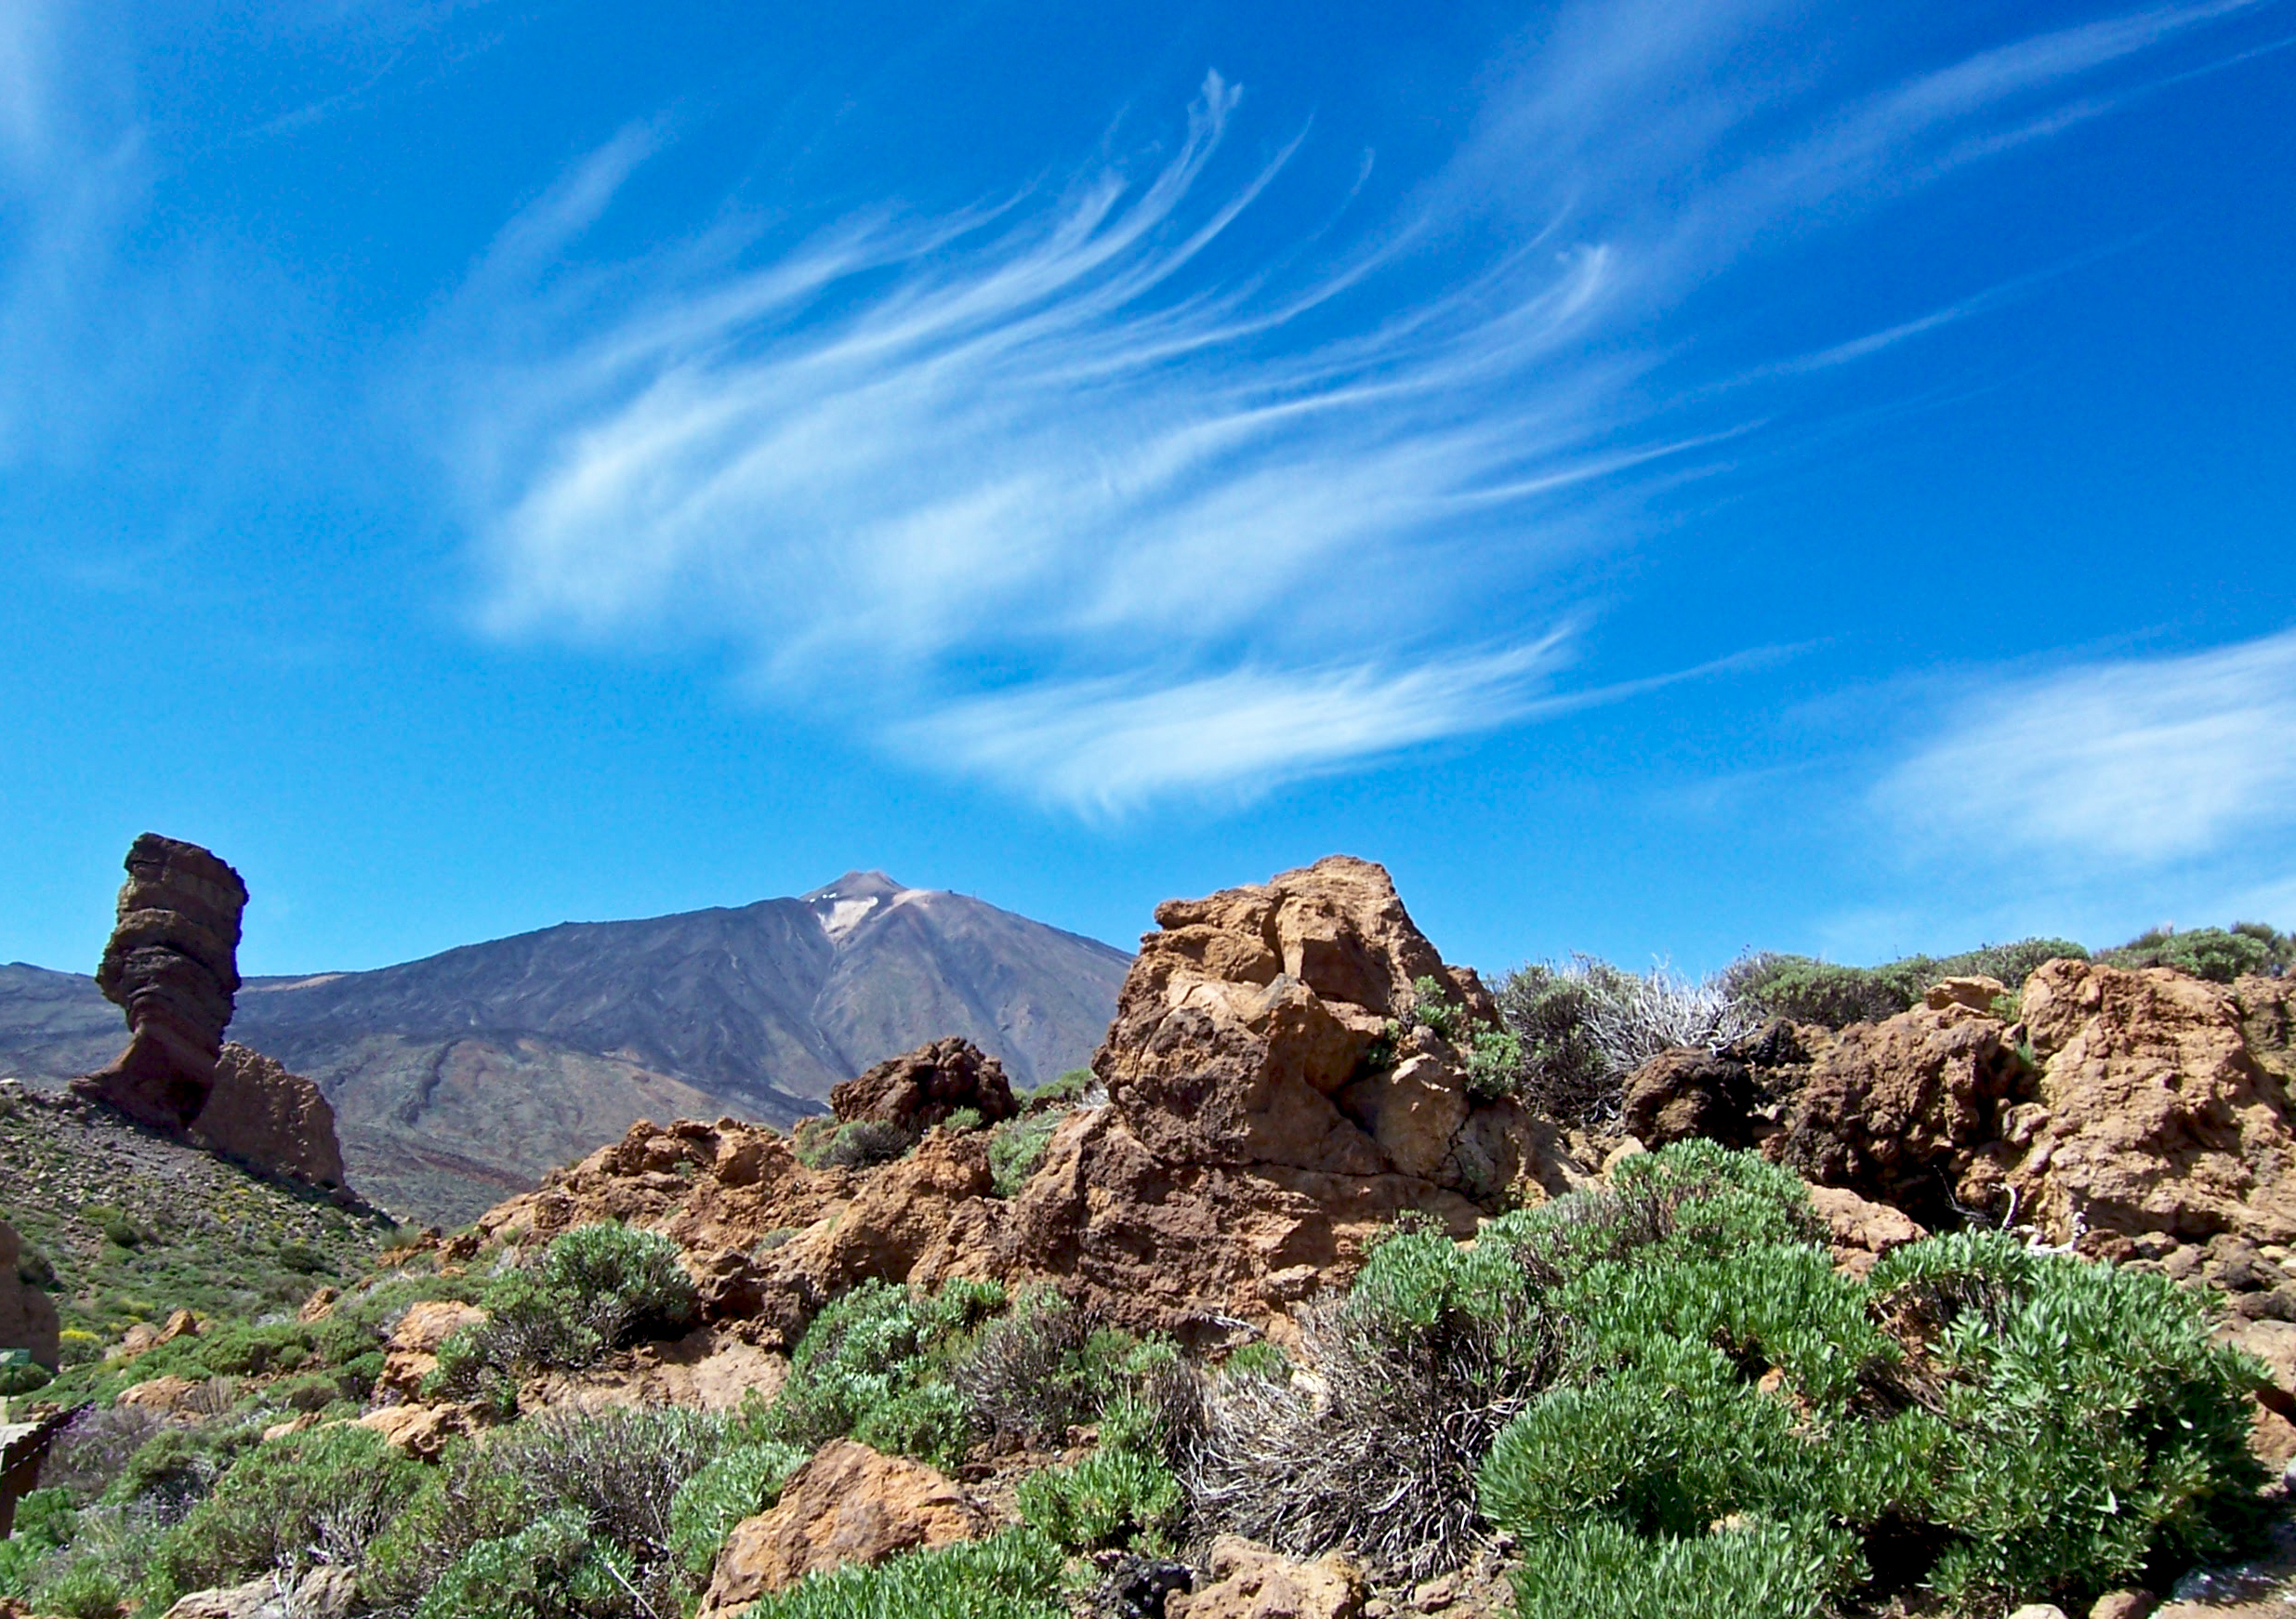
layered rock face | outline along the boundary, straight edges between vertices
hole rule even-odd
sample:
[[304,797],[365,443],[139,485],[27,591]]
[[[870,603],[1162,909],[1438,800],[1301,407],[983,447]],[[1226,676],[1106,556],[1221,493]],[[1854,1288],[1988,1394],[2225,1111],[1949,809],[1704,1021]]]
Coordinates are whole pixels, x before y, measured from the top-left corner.
[[346,1187],[345,1166],[334,1125],[333,1111],[317,1086],[271,1059],[232,1041],[221,1046],[210,1097],[191,1127],[195,1138],[212,1150],[271,1172],[325,1190],[337,1191]]
[[[661,1230],[686,1247],[712,1320],[747,1320],[785,1340],[834,1294],[869,1276],[930,1284],[958,1274],[1055,1284],[1121,1323],[1216,1339],[1238,1322],[1281,1322],[1288,1306],[1351,1274],[1365,1239],[1403,1210],[1431,1213],[1463,1236],[1503,1197],[1536,1200],[1589,1178],[1554,1131],[1510,1102],[1477,1102],[1467,1090],[1463,1052],[1424,1028],[1404,1033],[1415,980],[1434,978],[1468,1020],[1496,1020],[1490,997],[1470,971],[1447,967],[1410,920],[1382,869],[1338,856],[1261,885],[1160,907],[1093,1066],[1111,1100],[1068,1115],[1017,1197],[996,1197],[984,1134],[932,1130],[908,1157],[873,1171],[805,1168],[775,1132],[731,1122],[648,1125],[484,1217],[482,1236],[537,1240],[582,1221],[613,1217]],[[848,1096],[880,1096],[929,1086],[871,1081]]]
[[116,923],[96,975],[99,989],[126,1013],[130,1045],[110,1067],[73,1081],[74,1088],[148,1124],[171,1128],[188,1125],[205,1106],[222,1038],[240,983],[234,958],[248,891],[233,868],[200,847],[147,832],[134,840],[125,861],[128,876],[118,896]]
[[952,1113],[963,1109],[975,1110],[983,1123],[994,1124],[1015,1116],[1019,1109],[1001,1064],[967,1040],[950,1036],[877,1064],[853,1079],[833,1086],[828,1099],[840,1121],[876,1120],[917,1132],[945,1122]]
[[54,1302],[39,1288],[21,1281],[19,1271],[21,1250],[20,1235],[5,1222],[0,1222],[0,1349],[20,1349],[29,1352],[33,1360],[53,1371],[59,1365],[59,1321]]
[[145,833],[130,848],[115,927],[97,973],[98,985],[126,1013],[131,1036],[127,1049],[108,1068],[73,1080],[72,1089],[156,1128],[189,1134],[197,1143],[266,1173],[345,1193],[345,1171],[331,1106],[314,1084],[243,1045],[223,1043],[240,984],[235,954],[248,892],[235,870],[204,848]]

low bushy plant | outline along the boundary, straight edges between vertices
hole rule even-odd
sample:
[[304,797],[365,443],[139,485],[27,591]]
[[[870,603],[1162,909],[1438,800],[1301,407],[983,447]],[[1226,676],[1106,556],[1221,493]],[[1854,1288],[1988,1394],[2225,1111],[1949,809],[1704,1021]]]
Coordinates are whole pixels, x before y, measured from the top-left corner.
[[1040,1470],[1023,1479],[1017,1489],[1018,1505],[1025,1522],[1062,1547],[1077,1552],[1125,1547],[1150,1555],[1168,1555],[1184,1513],[1184,1495],[1178,1481],[1161,1459],[1136,1448],[1105,1444],[1076,1463]]
[[1581,1194],[1486,1228],[1482,1244],[1503,1241],[1572,1329],[1560,1375],[1499,1433],[1480,1470],[1482,1510],[1523,1547],[1517,1594],[1522,1613],[1801,1613],[1926,1585],[1963,1609],[2044,1599],[2084,1604],[2103,1589],[2232,1553],[2254,1526],[2260,1470],[2245,1448],[2252,1364],[2212,1343],[2201,1307],[2161,1278],[2027,1249],[1999,1233],[1935,1238],[1898,1250],[1860,1281],[1833,1270],[1799,1182],[1750,1156],[1690,1142],[1620,1165],[1613,1191]]
[[[1616,1115],[1622,1081],[1637,1067],[1667,1047],[1724,1045],[1752,1032],[1760,1019],[1724,980],[1687,980],[1660,966],[1638,976],[1594,957],[1577,954],[1564,963],[1531,963],[1501,980],[1495,994],[1509,1033],[1514,1036],[1515,1092],[1537,1111],[1565,1122],[1595,1124]],[[1489,1067],[1507,1054],[1495,1047],[1483,1060]]]
[[577,1512],[561,1510],[505,1536],[484,1539],[470,1547],[445,1570],[414,1610],[415,1619],[614,1619],[640,1612],[627,1556],[591,1533]]
[[748,1611],[748,1619],[1067,1619],[1065,1560],[1059,1547],[1032,1531],[1023,1530],[931,1550],[911,1553],[875,1566],[848,1564],[829,1573],[812,1575],[785,1590],[762,1596]]
[[317,1427],[248,1450],[152,1551],[149,1579],[155,1591],[169,1595],[243,1581],[271,1569],[294,1571],[316,1562],[356,1563],[369,1543],[414,1493],[423,1478],[421,1465],[399,1454],[373,1431],[350,1423]]
[[728,1534],[740,1520],[772,1507],[790,1477],[806,1462],[809,1454],[795,1445],[771,1441],[733,1444],[698,1470],[679,1487],[672,1499],[669,1519],[670,1551],[686,1573],[698,1580],[706,1579]]
[[673,1336],[690,1325],[695,1312],[695,1293],[674,1244],[660,1234],[609,1221],[574,1228],[555,1238],[534,1262],[497,1278],[479,1296],[486,1318],[456,1331],[442,1344],[425,1392],[482,1406],[506,1416],[515,1412],[517,1383],[538,1370],[587,1368],[611,1349],[643,1337]]
[[810,1452],[832,1438],[851,1436],[866,1444],[949,1467],[960,1457],[970,1432],[965,1398],[946,1380],[948,1367],[969,1342],[969,1334],[1005,1307],[1005,1293],[996,1284],[954,1281],[934,1295],[872,1279],[830,1303],[811,1323],[793,1354],[791,1375],[761,1424],[758,1437],[796,1444]]
[[1048,1288],[1020,1295],[1008,1314],[983,1326],[972,1347],[951,1366],[950,1379],[963,1398],[973,1429],[999,1444],[1059,1445],[1070,1427],[1090,1422],[1117,1388],[1125,1359],[1136,1345],[1128,1335],[1108,1329],[1091,1313]]
[[988,1148],[994,1194],[1007,1198],[1017,1196],[1042,1162],[1064,1114],[1058,1111],[1029,1112],[998,1125],[991,1133]]
[[1455,1565],[1480,1533],[1475,1470],[1496,1435],[1552,1375],[1561,1349],[1559,1328],[1504,1241],[1462,1247],[1438,1229],[1406,1225],[1379,1243],[1345,1299],[1313,1307],[1300,1320],[1303,1355],[1316,1369],[1320,1388],[1253,1372],[1210,1378],[1202,1389],[1201,1435],[1187,1447],[1186,1479],[1194,1512],[1205,1527],[1233,1531],[1303,1557],[1349,1547],[1384,1567],[1416,1576]]
[[1840,1029],[1854,1022],[1878,1022],[1918,1005],[1929,986],[1949,977],[1993,977],[2013,994],[2040,964],[2054,958],[2088,959],[2089,953],[2079,944],[2063,939],[2033,938],[1941,957],[1911,955],[1868,967],[1844,966],[1794,954],[1761,953],[1745,956],[1726,969],[1720,981],[1726,994],[1762,1015]]
[[2296,967],[2296,937],[2262,923],[2243,922],[2227,928],[2203,928],[2181,931],[2166,927],[2151,929],[2116,949],[2101,953],[2097,959],[2107,965],[2122,967],[2167,967],[2214,982],[2230,983],[2242,975],[2284,976]]

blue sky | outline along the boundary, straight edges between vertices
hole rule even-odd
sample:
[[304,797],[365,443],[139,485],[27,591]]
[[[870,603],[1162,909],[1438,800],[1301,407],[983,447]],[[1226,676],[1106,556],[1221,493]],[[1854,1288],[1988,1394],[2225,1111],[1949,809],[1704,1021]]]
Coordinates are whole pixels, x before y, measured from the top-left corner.
[[2296,921],[2296,6],[1863,7],[1735,0],[1515,6],[684,6],[7,0],[0,42],[0,956],[86,970],[100,947],[125,842],[147,826],[209,843],[249,876],[248,969],[356,968],[551,922],[747,902],[871,865],[1128,943],[1155,904],[1344,849],[1384,861],[1445,953],[1492,968],[1575,948],[1703,971],[1756,944],[1857,960],[2043,931],[2109,943],[2155,922]]

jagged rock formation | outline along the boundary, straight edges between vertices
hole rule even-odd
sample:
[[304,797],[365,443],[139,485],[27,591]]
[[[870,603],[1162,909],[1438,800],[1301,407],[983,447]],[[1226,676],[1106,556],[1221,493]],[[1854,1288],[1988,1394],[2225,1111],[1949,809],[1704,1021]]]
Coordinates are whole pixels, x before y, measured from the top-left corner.
[[2089,1254],[2196,1270],[2236,1293],[2276,1290],[2289,1283],[2279,1263],[2296,1239],[2296,1133],[2289,1090],[2296,1076],[2296,981],[2251,977],[2223,987],[2166,968],[2124,969],[2062,958],[2043,964],[2024,984],[2016,1024],[1996,1010],[2005,993],[1995,980],[1952,980],[1933,989],[1923,1005],[1877,1023],[1764,1034],[1762,1050],[1667,1052],[1628,1080],[1623,1123],[1647,1146],[1694,1134],[1762,1149],[1822,1187],[1844,1189],[1931,1225],[1950,1226],[1968,1217],[2013,1220]]
[[147,832],[129,849],[115,926],[97,973],[97,984],[126,1015],[131,1035],[127,1049],[109,1067],[73,1079],[71,1089],[154,1128],[188,1132],[200,1144],[269,1174],[343,1193],[347,1180],[331,1108],[316,1086],[258,1052],[222,1040],[241,984],[235,955],[248,890],[234,869],[200,847]]
[[194,1137],[210,1149],[272,1174],[328,1191],[342,1191],[346,1185],[346,1171],[329,1104],[313,1082],[289,1072],[275,1060],[233,1041],[221,1047],[209,1099],[191,1126]]
[[985,1135],[932,1130],[906,1159],[869,1171],[806,1168],[773,1131],[735,1123],[647,1125],[481,1220],[482,1237],[530,1242],[589,1219],[620,1218],[663,1231],[687,1248],[709,1319],[747,1319],[786,1342],[828,1297],[867,1276],[930,1284],[958,1274],[1054,1283],[1116,1321],[1215,1341],[1239,1322],[1279,1322],[1288,1306],[1351,1272],[1365,1239],[1403,1210],[1430,1213],[1463,1236],[1503,1197],[1538,1199],[1590,1176],[1554,1132],[1511,1102],[1478,1102],[1468,1093],[1462,1052],[1427,1029],[1401,1030],[1417,978],[1445,982],[1470,1019],[1496,1015],[1473,974],[1446,967],[1411,921],[1380,867],[1339,856],[1263,885],[1161,907],[1093,1066],[1111,1100],[1068,1115],[1017,1197],[996,1196]]
[[915,1134],[944,1122],[962,1108],[975,1111],[983,1123],[994,1124],[1015,1116],[1019,1109],[1001,1063],[965,1039],[952,1035],[877,1064],[860,1075],[832,1087],[828,1101],[840,1121],[872,1120],[896,1125]]
[[54,1371],[59,1365],[59,1316],[54,1303],[46,1292],[20,1278],[21,1241],[16,1230],[5,1222],[0,1222],[0,1349],[19,1349],[28,1351],[34,1362]]
[[97,972],[98,987],[127,1014],[130,1045],[109,1067],[73,1080],[73,1087],[147,1124],[175,1128],[189,1124],[205,1106],[221,1042],[240,983],[234,958],[248,891],[233,868],[198,846],[147,832],[136,839],[125,859],[128,879],[119,893],[116,923]]

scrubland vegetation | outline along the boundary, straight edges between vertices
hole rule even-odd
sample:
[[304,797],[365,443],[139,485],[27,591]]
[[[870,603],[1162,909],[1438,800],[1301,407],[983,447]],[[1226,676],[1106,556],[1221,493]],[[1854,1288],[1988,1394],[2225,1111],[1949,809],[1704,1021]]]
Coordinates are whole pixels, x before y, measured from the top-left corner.
[[[77,1367],[58,1391],[100,1399],[124,1377],[175,1374],[210,1389],[208,1420],[189,1428],[101,1403],[76,1422],[0,1560],[0,1591],[80,1619],[124,1600],[155,1613],[184,1591],[328,1562],[356,1569],[362,1612],[436,1618],[668,1614],[693,1605],[732,1526],[768,1506],[816,1446],[840,1437],[951,1468],[970,1455],[1020,1456],[1019,1526],[986,1541],[811,1578],[754,1610],[764,1619],[857,1614],[1050,1619],[1100,1577],[1084,1553],[1167,1555],[1231,1530],[1303,1556],[1343,1546],[1403,1575],[1449,1569],[1494,1531],[1511,1535],[1523,1619],[1586,1613],[1780,1619],[1912,1600],[1976,1614],[2042,1598],[2076,1604],[2108,1587],[2237,1552],[2259,1522],[2261,1472],[2244,1445],[2256,1365],[2210,1341],[2203,1305],[2160,1278],[2031,1249],[1998,1232],[1938,1236],[1897,1251],[1860,1280],[1835,1270],[1801,1183],[1762,1160],[1695,1141],[1622,1163],[1611,1184],[1494,1220],[1471,1245],[1409,1221],[1388,1231],[1350,1289],[1307,1312],[1303,1379],[1272,1346],[1210,1362],[1105,1327],[1060,1297],[959,1281],[930,1295],[874,1282],[837,1298],[811,1323],[778,1397],[722,1416],[677,1408],[530,1413],[417,1464],[347,1421],[375,1382],[384,1332],[416,1297],[476,1299],[495,1314],[440,1358],[442,1381],[582,1362],[633,1336],[676,1331],[690,1302],[659,1239],[608,1225],[571,1231],[525,1265],[392,1278],[352,1292],[323,1322],[242,1326],[163,1345],[123,1371]],[[318,1423],[261,1444],[264,1429],[303,1415]],[[557,1338],[495,1323],[550,1318]]]

